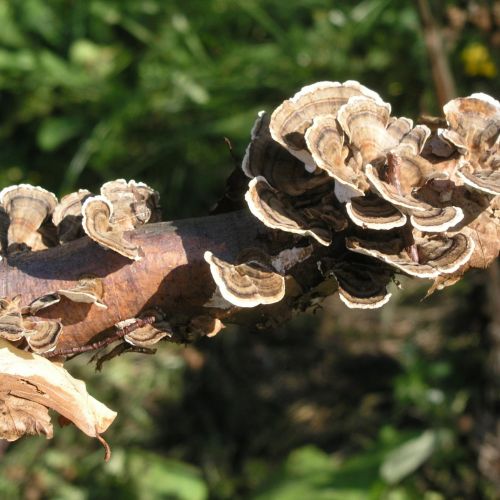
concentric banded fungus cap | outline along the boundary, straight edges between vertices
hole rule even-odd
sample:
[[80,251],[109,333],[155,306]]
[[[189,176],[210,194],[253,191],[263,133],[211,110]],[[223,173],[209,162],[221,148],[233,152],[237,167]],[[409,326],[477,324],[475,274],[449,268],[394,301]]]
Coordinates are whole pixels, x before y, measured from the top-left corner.
[[82,225],[85,232],[89,237],[106,249],[110,249],[132,260],[141,260],[140,249],[124,238],[123,229],[118,228],[109,222],[113,214],[113,207],[108,199],[102,196],[95,196],[87,199],[84,203],[82,209],[83,216]]
[[52,216],[52,220],[58,231],[59,240],[63,243],[74,240],[84,235],[82,224],[82,206],[85,200],[93,195],[87,189],[83,189],[69,194],[63,197],[55,208],[54,212]]
[[498,138],[500,127],[500,102],[485,94],[477,93],[465,98],[458,98],[448,102],[443,108],[447,121],[449,125],[449,129],[443,131],[442,136],[447,140],[459,148],[467,156],[477,156],[491,147]]
[[386,128],[387,132],[396,143],[400,143],[403,138],[409,134],[413,127],[413,122],[411,119],[404,117],[390,117]]
[[343,130],[349,138],[352,148],[360,152],[363,160],[363,165],[379,161],[385,157],[385,152],[396,147],[398,143],[392,135],[387,132],[387,127],[389,123],[391,108],[388,103],[378,102],[365,97],[351,97],[348,102],[339,109],[337,119]]
[[412,225],[421,231],[428,232],[445,231],[459,223],[463,217],[463,213],[460,208],[441,202],[439,196],[433,193],[433,189],[429,181],[444,180],[448,179],[448,173],[440,170],[422,157],[404,152],[400,154],[387,154],[388,164],[385,172],[370,165],[366,166],[365,170],[367,177],[375,191],[384,199],[401,210],[410,213]]
[[4,298],[0,298],[0,338],[13,342],[20,340],[24,335],[24,330],[21,312],[20,309],[20,296],[16,296],[11,300]]
[[495,196],[500,194],[500,145],[498,145],[489,153],[489,157],[482,163],[472,160],[462,160],[459,162],[456,174],[468,187],[481,192]]
[[[152,315],[156,318],[155,322],[136,329],[124,336],[125,341],[136,347],[148,348],[157,343],[163,338],[173,336],[173,331],[170,325],[165,319],[163,314],[156,310],[149,310],[140,316],[147,316]],[[137,319],[133,318],[131,319],[122,321],[115,326],[120,329],[121,329],[134,323]]]
[[391,282],[394,272],[387,266],[382,264],[377,260],[368,258],[361,255],[351,255],[353,256],[336,262],[332,268],[332,272],[336,279],[339,287],[339,297],[346,306],[353,309],[373,309],[381,307],[387,303],[390,299],[392,294],[387,291],[387,285]]
[[427,126],[423,125],[417,125],[409,131],[406,135],[402,137],[394,151],[397,153],[401,153],[405,152],[411,155],[417,155],[421,153],[425,145],[431,134],[430,130]]
[[251,141],[247,148],[242,164],[242,169],[246,176],[250,178],[261,176],[265,178],[269,184],[283,193],[293,196],[301,195],[308,191],[329,182],[328,177],[320,172],[313,174],[309,173],[305,170],[303,162],[299,160],[278,143],[272,139],[269,129],[269,114],[261,111],[252,129]]
[[128,182],[122,178],[105,183],[101,188],[101,195],[110,201],[113,208],[113,212],[110,223],[123,230],[129,230],[133,229],[139,225],[149,222],[151,218],[158,221],[159,201],[159,194],[144,183],[138,183],[133,180]]
[[34,317],[24,318],[24,325],[25,329],[24,334],[27,340],[29,347],[36,353],[42,353],[49,352],[55,349],[57,344],[58,339],[63,329],[62,325],[59,321]]
[[306,146],[304,135],[315,117],[326,115],[336,116],[339,108],[353,96],[365,96],[376,101],[381,101],[379,95],[355,81],[347,81],[343,83],[326,81],[316,83],[303,88],[290,99],[283,102],[273,113],[271,117],[270,130],[273,139],[285,147],[295,156],[305,163],[308,170],[313,171],[315,167],[314,162]]
[[305,134],[305,141],[315,163],[320,169],[326,171],[329,175],[335,179],[335,193],[340,202],[350,198],[350,197],[363,195],[369,187],[362,170],[362,163],[355,160],[348,162],[347,159],[350,152],[348,147],[344,143],[344,135],[339,126],[334,116],[328,115],[314,118],[312,125],[307,130]]
[[274,271],[268,264],[253,260],[238,265],[234,265],[216,257],[211,252],[206,251],[204,255],[205,260],[209,263],[212,276],[220,291],[223,297],[232,304],[239,307],[253,307],[263,304],[270,304],[281,301],[285,294],[285,281],[284,277]]
[[39,311],[46,308],[50,307],[60,302],[60,296],[55,293],[50,293],[41,296],[31,302],[26,309],[29,314],[35,315]]
[[106,308],[108,307],[103,303],[104,289],[101,279],[93,276],[82,276],[79,280],[77,285],[69,289],[60,289],[56,292],[74,302],[87,303],[95,304],[97,307]]
[[5,188],[0,193],[0,202],[3,206],[5,212],[9,215],[10,223],[8,230],[8,241],[9,249],[13,251],[28,247],[29,249],[36,250],[46,248],[42,241],[42,236],[38,231],[45,220],[53,211],[57,204],[57,199],[54,194],[49,192],[42,188],[26,184],[22,184]]
[[387,201],[377,196],[373,196],[355,197],[346,203],[346,211],[352,221],[357,225],[364,228],[376,230],[386,230],[403,226],[407,223],[407,217],[391,204]]
[[270,185],[265,178],[259,176],[251,180],[249,184],[249,189],[245,195],[245,199],[253,215],[263,222],[268,227],[306,236],[311,236],[323,245],[330,245],[332,238],[332,233],[327,224],[320,219],[313,220],[309,221],[301,210],[295,208],[292,204],[291,200]]
[[474,240],[461,233],[450,236],[442,235],[434,235],[423,238],[415,238],[417,261],[412,258],[412,254],[400,238],[396,238],[388,240],[369,240],[356,237],[348,237],[345,244],[349,250],[378,259],[396,268],[409,275],[424,278],[434,278],[441,274],[450,274],[456,271],[469,260],[474,250]]

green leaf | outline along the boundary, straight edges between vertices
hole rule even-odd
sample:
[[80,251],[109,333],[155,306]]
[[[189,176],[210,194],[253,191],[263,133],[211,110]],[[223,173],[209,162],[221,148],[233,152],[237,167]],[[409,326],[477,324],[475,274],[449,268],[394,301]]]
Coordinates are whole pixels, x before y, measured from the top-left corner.
[[49,117],[44,120],[38,129],[37,138],[37,142],[40,148],[45,151],[52,151],[56,149],[63,143],[79,134],[83,126],[83,122],[77,118],[73,117]]
[[380,474],[385,481],[391,484],[397,483],[420,467],[435,451],[437,444],[437,433],[431,430],[427,430],[418,437],[408,441],[391,451],[386,457],[380,469]]
[[129,457],[128,469],[133,472],[135,481],[137,481],[138,485],[137,491],[141,491],[141,499],[145,500],[161,498],[174,498],[177,500],[205,500],[208,496],[208,491],[200,472],[197,468],[176,460],[164,458],[157,454],[139,451],[133,451]]

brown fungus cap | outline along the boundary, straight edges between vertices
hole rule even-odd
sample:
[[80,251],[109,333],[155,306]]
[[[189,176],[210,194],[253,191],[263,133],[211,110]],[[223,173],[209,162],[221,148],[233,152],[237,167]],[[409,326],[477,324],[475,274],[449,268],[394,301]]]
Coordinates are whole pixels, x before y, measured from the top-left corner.
[[85,189],[81,189],[76,192],[71,193],[63,197],[55,208],[52,218],[53,223],[57,228],[59,239],[61,243],[65,243],[77,239],[85,234],[82,227],[82,206],[86,199],[92,196],[91,192]]
[[104,293],[104,287],[101,279],[94,276],[82,276],[78,281],[77,285],[68,289],[58,289],[57,294],[65,297],[74,302],[95,304],[97,307],[104,308],[108,308],[103,301]]
[[[154,323],[145,325],[132,331],[124,336],[124,340],[131,345],[141,348],[149,348],[164,338],[167,337],[171,338],[173,335],[173,330],[169,323],[165,319],[164,315],[158,310],[147,310],[140,316],[142,317],[151,315],[155,317],[156,319]],[[117,329],[122,329],[131,325],[137,321],[134,317],[120,322],[116,324]]]
[[27,340],[30,349],[36,353],[44,353],[52,351],[56,348],[57,342],[62,332],[63,328],[62,324],[58,321],[49,319],[33,317],[28,317],[23,320],[25,330],[24,334]]
[[112,204],[113,210],[110,221],[114,226],[123,230],[131,230],[139,225],[147,223],[152,219],[155,221],[159,220],[159,194],[144,183],[138,183],[133,180],[127,181],[123,179],[106,182],[101,188],[101,195],[107,199]]
[[205,251],[204,258],[210,266],[211,274],[223,297],[232,304],[239,307],[254,307],[258,305],[278,302],[285,296],[285,280],[283,276],[274,271],[267,262],[258,261],[254,258],[247,262],[236,265],[231,264],[214,256],[211,252]]
[[402,213],[393,205],[387,201],[375,195],[369,196],[355,197],[346,203],[346,211],[352,221],[357,225],[364,228],[376,230],[387,230],[404,226],[407,221],[406,215]]
[[89,237],[106,249],[110,249],[132,260],[141,260],[140,249],[124,238],[124,230],[121,223],[118,227],[110,222],[113,215],[113,207],[110,201],[103,196],[95,196],[87,199],[84,203],[82,209],[83,216],[82,225],[85,232]]
[[477,156],[491,147],[498,138],[500,130],[500,103],[487,94],[481,93],[476,93],[468,97],[454,99],[448,102],[443,108],[449,128],[443,131],[442,136],[451,143],[468,156]]
[[297,196],[328,182],[328,177],[320,172],[312,174],[307,172],[303,162],[299,160],[278,143],[272,139],[269,129],[270,115],[261,111],[252,129],[251,141],[247,148],[242,164],[242,169],[246,176],[252,178],[259,176],[264,177],[270,185],[284,193],[293,196]]
[[316,117],[312,124],[306,132],[305,137],[306,143],[309,150],[316,165],[330,176],[335,179],[335,192],[339,200],[343,201],[353,196],[363,195],[369,186],[362,171],[362,163],[355,158],[350,161],[347,160],[350,152],[348,147],[344,143],[344,135],[339,126],[335,116],[329,115]]
[[335,278],[338,284],[339,298],[346,306],[352,309],[374,309],[379,308],[386,304],[390,299],[392,294],[388,292],[387,287],[392,280],[394,272],[390,267],[383,265],[378,261],[361,255],[352,254],[352,255],[334,262],[331,271]]
[[8,244],[10,251],[22,250],[27,248],[33,250],[40,250],[48,247],[43,243],[43,238],[39,230],[45,220],[51,215],[57,204],[57,199],[55,195],[40,187],[27,184],[21,184],[4,188],[0,193],[0,202],[9,217],[10,223],[7,234]]
[[13,342],[23,339],[24,334],[24,328],[20,304],[21,296],[18,295],[12,299],[0,298],[0,338]]
[[469,260],[474,250],[475,245],[472,239],[461,233],[458,233],[452,236],[436,235],[421,238],[415,237],[417,259],[416,261],[402,239],[396,238],[388,240],[369,240],[356,237],[348,237],[346,243],[348,249],[380,260],[396,268],[409,275],[422,278],[434,278],[441,274],[450,274],[456,271]]
[[365,96],[376,101],[381,101],[379,95],[355,81],[347,81],[343,83],[324,81],[304,87],[291,98],[283,102],[273,113],[271,117],[270,129],[273,139],[285,147],[294,155],[306,164],[307,169],[314,172],[315,166],[313,160],[305,142],[304,135],[315,117],[326,115],[336,116],[339,108],[353,96]]
[[360,152],[364,165],[378,161],[384,158],[385,152],[396,147],[398,142],[386,129],[389,124],[391,109],[389,103],[378,102],[365,97],[351,97],[348,102],[339,109],[337,119],[343,130],[348,137],[352,148]]
[[330,245],[333,234],[326,223],[320,219],[316,221],[309,221],[301,210],[294,207],[290,199],[271,186],[264,177],[256,177],[250,181],[248,190],[245,195],[245,199],[252,213],[268,227],[305,236],[311,236],[323,245]]

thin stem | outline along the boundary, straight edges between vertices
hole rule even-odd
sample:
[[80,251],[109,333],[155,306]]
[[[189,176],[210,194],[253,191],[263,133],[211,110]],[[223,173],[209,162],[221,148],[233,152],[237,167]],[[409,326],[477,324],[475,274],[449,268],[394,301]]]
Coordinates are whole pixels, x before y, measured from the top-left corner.
[[78,354],[95,350],[101,349],[122,338],[126,335],[138,329],[155,322],[157,317],[153,316],[148,316],[144,318],[139,318],[133,323],[117,330],[115,334],[98,341],[86,345],[73,347],[72,348],[57,350],[44,354],[45,358],[51,358],[59,356],[67,356],[73,354]]

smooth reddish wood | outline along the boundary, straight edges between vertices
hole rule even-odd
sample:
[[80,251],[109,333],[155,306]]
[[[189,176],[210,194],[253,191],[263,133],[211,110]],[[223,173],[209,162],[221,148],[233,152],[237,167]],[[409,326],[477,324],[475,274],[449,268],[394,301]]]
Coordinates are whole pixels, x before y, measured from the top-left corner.
[[41,295],[74,285],[80,276],[87,274],[98,276],[103,280],[107,310],[92,305],[75,303],[63,298],[59,304],[38,313],[42,317],[61,318],[64,328],[57,349],[65,349],[86,344],[97,334],[111,327],[119,321],[133,317],[149,307],[158,306],[169,316],[190,318],[201,311],[216,289],[203,255],[207,249],[223,259],[234,261],[239,252],[249,246],[257,246],[266,239],[267,228],[245,211],[206,217],[147,225],[127,234],[128,238],[143,249],[144,255],[142,260],[134,262],[111,251],[106,251],[87,237],[64,245],[39,252],[27,253],[5,259],[0,262],[0,296],[11,297],[20,294],[24,306]]

